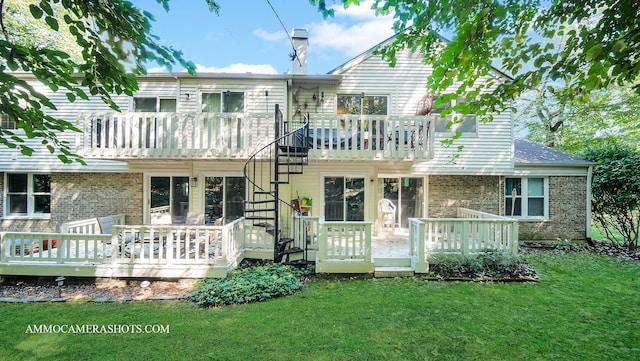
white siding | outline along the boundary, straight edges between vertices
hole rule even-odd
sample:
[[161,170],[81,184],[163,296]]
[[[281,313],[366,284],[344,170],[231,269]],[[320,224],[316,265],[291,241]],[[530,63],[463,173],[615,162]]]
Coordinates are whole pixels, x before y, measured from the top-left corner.
[[[240,91],[245,93],[245,113],[273,113],[275,104],[279,104],[286,113],[287,83],[284,78],[258,79],[235,77],[216,78],[212,77],[176,78],[151,76],[138,79],[139,90],[133,96],[154,97],[175,97],[177,101],[177,110],[181,112],[199,112],[199,99],[201,91]],[[0,146],[0,171],[83,171],[87,172],[98,171],[126,171],[131,169],[126,162],[90,159],[85,159],[89,166],[73,165],[66,165],[59,161],[55,155],[51,155],[46,148],[42,146],[40,138],[25,142],[36,150],[32,156],[24,156],[15,150]],[[91,97],[89,101],[78,99],[73,104],[69,102],[63,89],[55,93],[34,79],[28,81],[35,89],[51,99],[58,109],[46,111],[49,115],[66,120],[76,125],[79,113],[110,112],[114,111],[98,97]],[[132,97],[125,95],[113,95],[112,98],[122,112],[133,111]],[[68,141],[74,151],[78,134],[73,132],[66,132],[58,135],[60,140]],[[17,135],[23,133],[18,129]],[[268,96],[264,95],[267,90]]]
[[[512,131],[512,120],[510,114],[496,115],[492,123],[478,124],[478,135],[464,136],[454,142],[453,146],[446,148],[441,145],[441,141],[447,138],[447,134],[436,134],[434,146],[434,159],[414,165],[414,172],[428,174],[505,174],[513,171]],[[389,67],[388,63],[377,56],[371,56],[361,61],[349,64],[339,71],[345,77],[336,90],[336,94],[359,94],[363,92],[367,95],[389,95],[389,113],[396,115],[414,115],[419,101],[427,92],[425,87],[432,70],[431,66],[422,63],[422,57],[404,51],[397,54],[397,62],[395,67]],[[465,147],[461,152],[457,151],[459,145]],[[336,113],[335,105],[329,111]]]

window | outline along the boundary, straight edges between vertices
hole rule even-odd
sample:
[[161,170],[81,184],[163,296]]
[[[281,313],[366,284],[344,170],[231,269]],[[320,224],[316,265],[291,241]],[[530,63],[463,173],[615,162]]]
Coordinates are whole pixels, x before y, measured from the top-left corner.
[[505,178],[505,215],[519,217],[548,218],[548,179],[544,178]]
[[143,97],[134,97],[134,112],[176,112],[177,108],[176,98]]
[[[455,123],[449,124],[452,119],[452,115],[448,115],[445,117],[440,117],[441,112],[450,107],[452,103],[447,103],[439,107],[434,107],[431,113],[434,117],[435,125],[435,131],[439,133],[444,133],[459,132],[463,134],[477,134],[477,117],[474,115],[452,114],[458,118]],[[465,102],[465,98],[461,97],[456,102],[456,104],[461,104]],[[434,98],[434,103],[437,98]]]
[[337,100],[337,114],[353,114],[376,115],[384,115],[388,114],[388,103],[387,96],[365,96],[361,95],[338,95]]
[[240,218],[244,216],[245,184],[245,177],[205,177],[205,211],[211,223],[214,223],[217,219],[222,218],[226,223]]
[[334,177],[325,177],[324,183],[325,205],[324,214],[327,221],[364,221],[364,178]]
[[5,177],[5,214],[12,216],[26,216],[50,214],[51,195],[50,184],[50,176],[45,174],[11,173],[7,173]]
[[244,112],[244,92],[237,92],[225,91],[227,92],[211,93],[203,92],[201,98],[201,112],[206,113],[229,112]]
[[1,116],[1,120],[0,129],[13,130],[17,129],[17,124],[9,119],[9,116],[6,114],[2,114]]

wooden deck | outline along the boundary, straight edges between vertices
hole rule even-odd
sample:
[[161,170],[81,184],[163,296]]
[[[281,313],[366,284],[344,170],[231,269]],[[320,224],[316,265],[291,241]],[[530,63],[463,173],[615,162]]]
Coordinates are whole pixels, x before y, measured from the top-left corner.
[[[122,160],[135,159],[246,159],[267,144],[269,139],[274,139],[276,127],[273,114],[263,113],[118,113],[81,113],[76,122],[81,131],[76,140],[75,151],[83,157]],[[425,160],[433,158],[433,135],[430,117],[420,116],[356,115],[313,114],[307,134],[294,134],[290,144],[305,145],[309,147],[310,159],[333,160]]]
[[[243,218],[223,226],[114,225],[112,234],[101,234],[92,221],[71,222],[63,227],[63,233],[3,232],[0,239],[0,275],[23,275],[46,276],[187,278],[224,277],[245,258],[273,259],[273,242],[246,225]],[[398,229],[373,235],[371,222],[325,222],[319,217],[293,217],[291,229],[295,247],[307,248],[306,259],[315,263],[317,273],[381,273],[383,269],[399,269],[412,273],[428,273],[430,255],[449,253],[472,255],[489,250],[512,254],[517,252],[517,220],[465,209],[459,209],[458,215],[465,218],[441,219],[435,218],[409,219],[409,230]]]

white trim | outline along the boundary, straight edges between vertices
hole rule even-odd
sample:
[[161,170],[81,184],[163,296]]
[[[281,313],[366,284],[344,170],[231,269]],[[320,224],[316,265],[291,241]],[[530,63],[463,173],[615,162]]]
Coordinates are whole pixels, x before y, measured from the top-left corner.
[[[549,221],[550,205],[549,177],[534,176],[530,177],[513,177],[507,176],[505,178],[505,182],[502,187],[503,196],[505,204],[504,209],[504,215],[513,218],[524,221]],[[528,196],[528,179],[543,179],[543,216],[528,216],[528,202],[529,198],[534,198]],[[507,214],[506,206],[507,198],[511,199],[509,194],[506,193],[506,178],[516,179],[520,179],[521,189],[521,194],[516,198],[521,200],[520,207],[521,216]],[[536,200],[541,197],[536,196]]]
[[[51,218],[52,197],[51,188],[48,193],[38,193],[34,192],[34,181],[33,179],[35,175],[45,175],[49,177],[49,182],[51,186],[51,174],[47,172],[4,172],[4,184],[2,198],[3,196],[3,215],[2,219],[26,219],[45,220]],[[11,214],[9,207],[10,203],[8,199],[9,193],[8,187],[9,185],[8,176],[11,174],[27,174],[26,208],[27,214]],[[37,213],[34,211],[35,207],[35,195],[49,195],[49,213]],[[23,194],[23,192],[19,192],[18,194]]]
[[586,189],[586,238],[589,239],[591,238],[591,232],[592,214],[591,209],[592,211],[592,188],[593,170],[593,166],[590,166],[588,170]]
[[[367,222],[367,212],[369,204],[368,195],[371,195],[370,183],[376,183],[367,181],[372,177],[365,173],[356,174],[350,173],[337,173],[331,172],[329,173],[320,173],[320,179],[321,191],[320,196],[322,197],[321,206],[320,212],[320,216],[324,218],[325,216],[325,198],[325,178],[330,177],[355,178],[362,178],[364,181],[364,199],[363,220]],[[343,196],[343,203],[344,201],[344,194]]]

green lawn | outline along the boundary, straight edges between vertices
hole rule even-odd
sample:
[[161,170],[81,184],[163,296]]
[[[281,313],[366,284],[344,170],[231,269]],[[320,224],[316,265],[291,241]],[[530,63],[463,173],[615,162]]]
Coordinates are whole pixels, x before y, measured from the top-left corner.
[[[300,293],[268,302],[214,309],[201,309],[184,302],[156,302],[113,304],[56,304],[52,303],[0,304],[0,326],[0,360],[376,360],[622,360],[637,359],[640,352],[640,264],[587,253],[558,254],[554,252],[527,256],[542,277],[539,283],[485,283],[437,282],[412,279],[314,280]],[[26,334],[27,327],[34,324],[96,324],[102,326],[114,324],[169,325],[170,332],[162,334]]]

